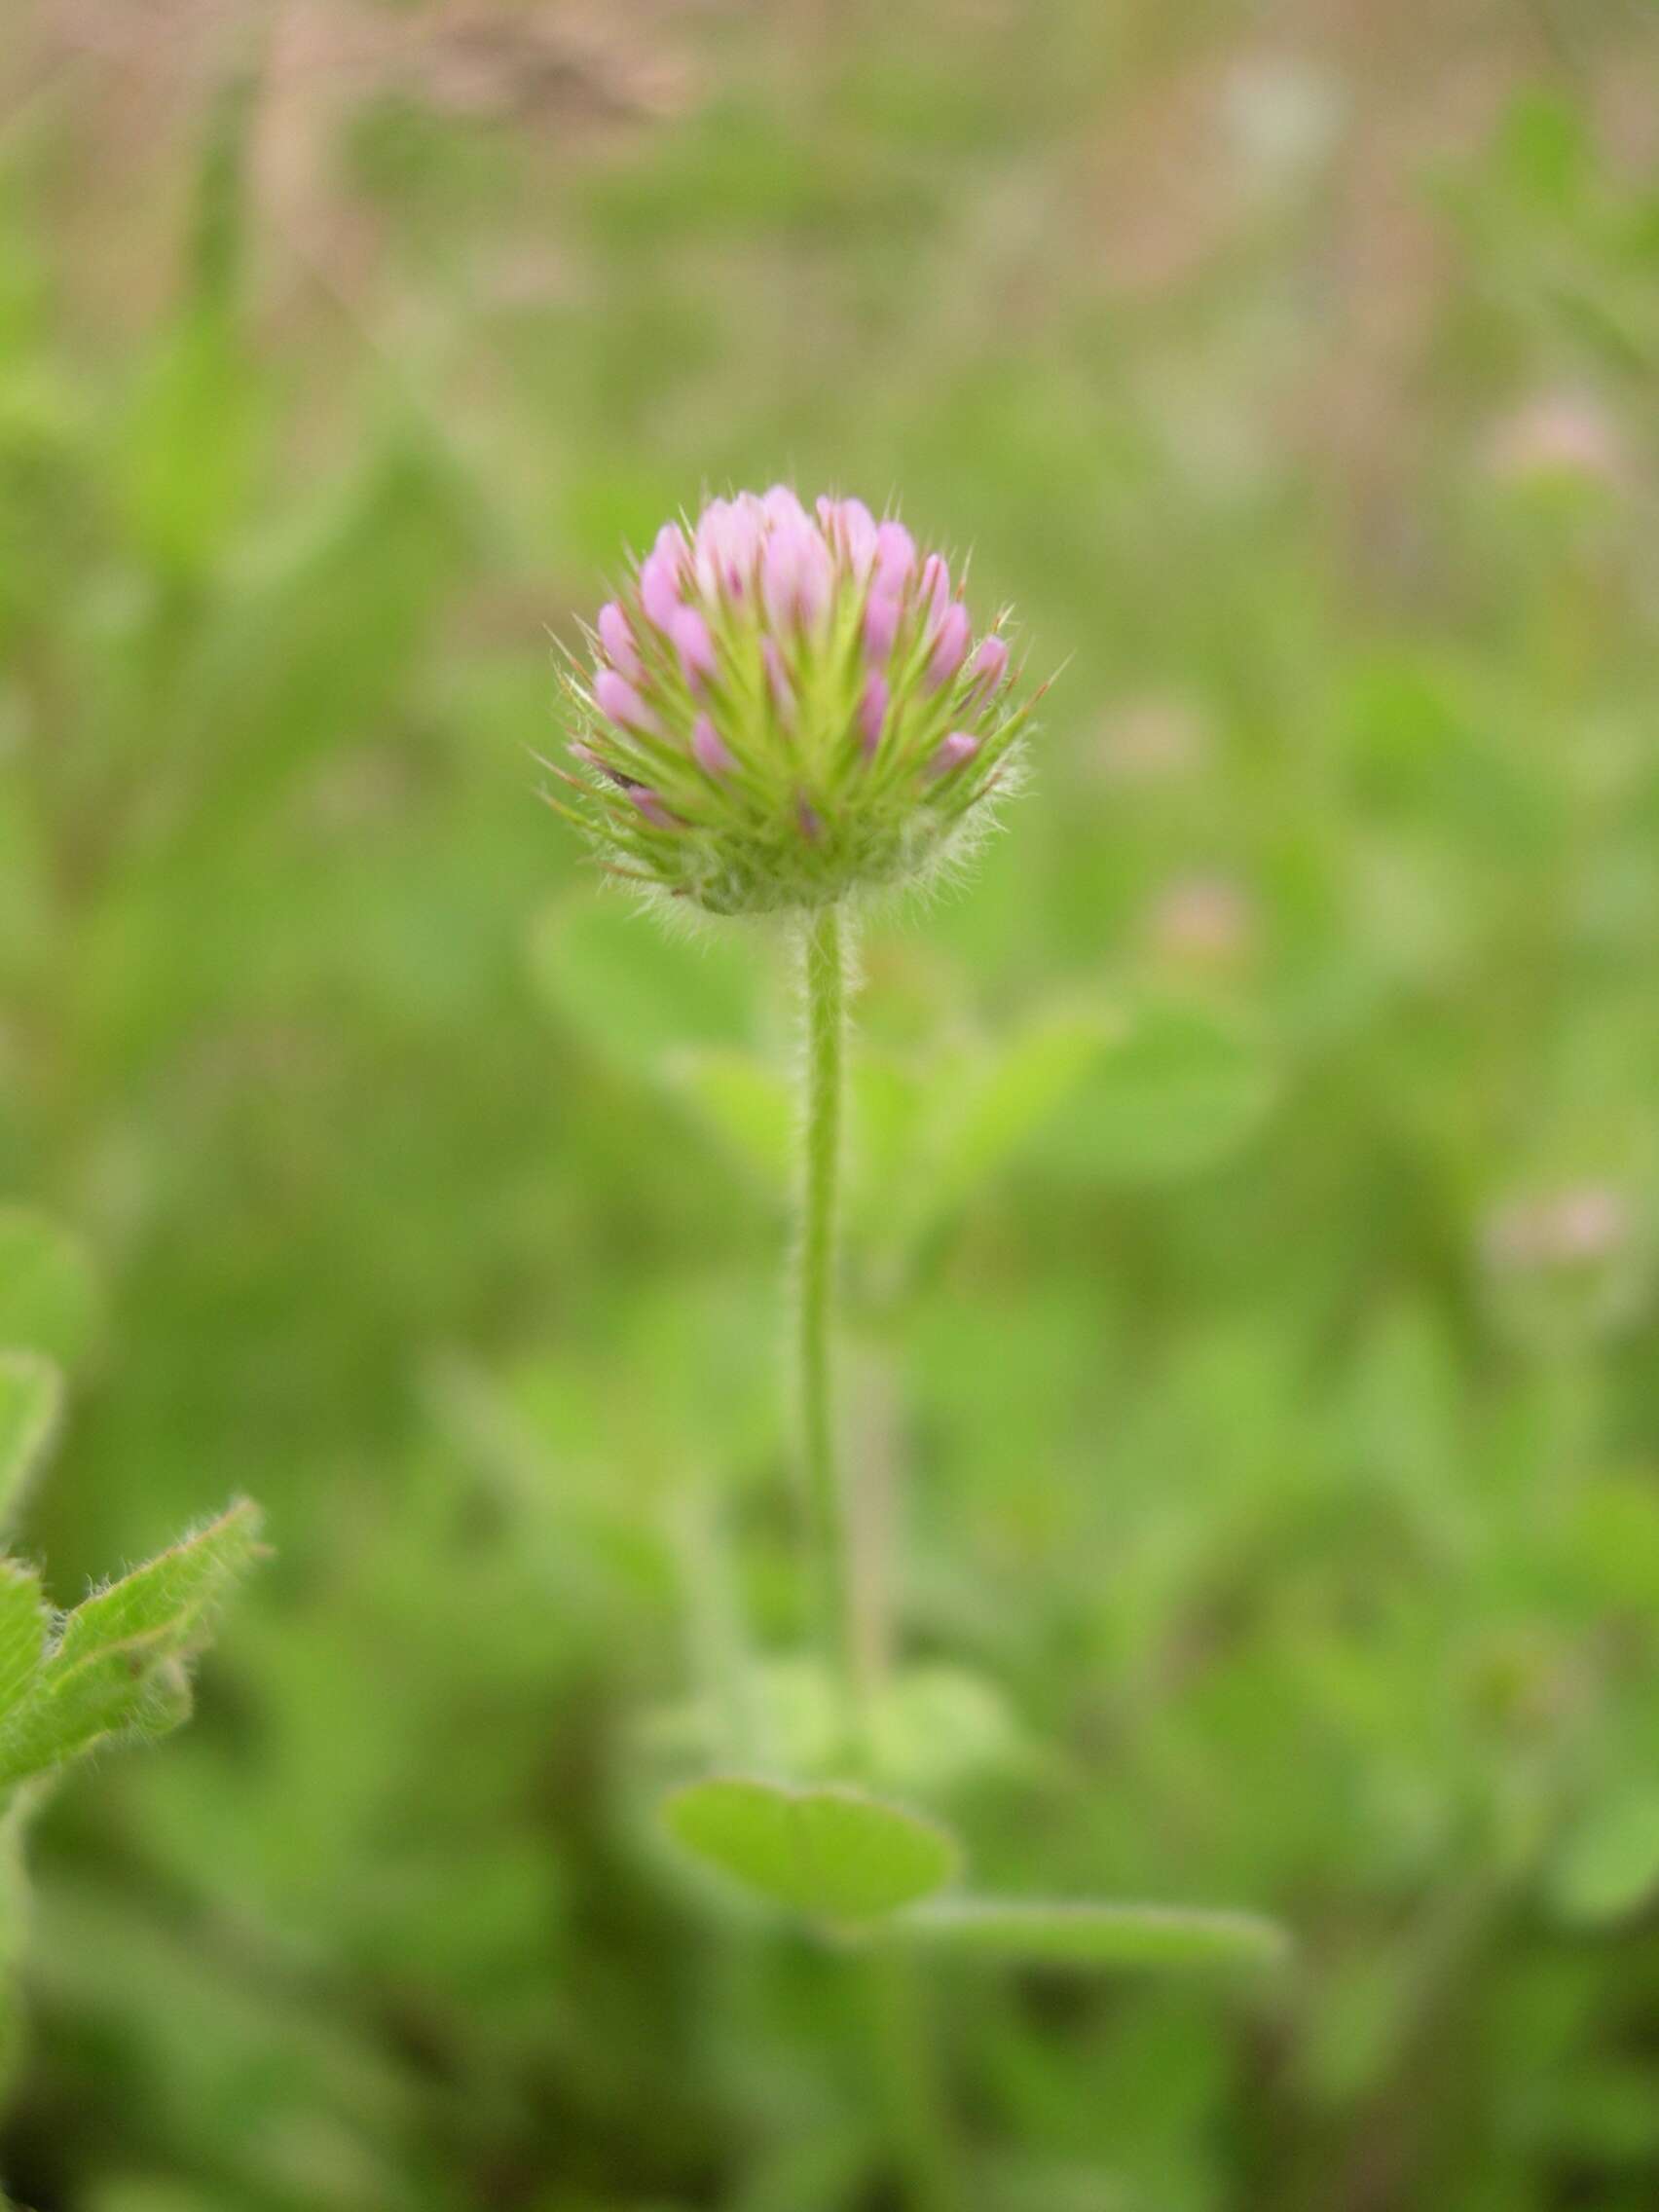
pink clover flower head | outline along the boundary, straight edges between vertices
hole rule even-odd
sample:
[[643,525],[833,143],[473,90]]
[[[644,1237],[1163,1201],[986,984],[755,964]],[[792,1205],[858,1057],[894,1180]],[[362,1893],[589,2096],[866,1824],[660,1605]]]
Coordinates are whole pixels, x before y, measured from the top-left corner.
[[983,825],[1029,730],[1035,699],[1015,697],[1001,620],[977,635],[967,598],[953,595],[945,555],[919,545],[907,526],[854,498],[831,494],[805,503],[790,486],[710,499],[692,521],[667,523],[597,616],[593,671],[569,677],[571,813],[601,860],[616,872],[716,913],[804,910],[926,874]]

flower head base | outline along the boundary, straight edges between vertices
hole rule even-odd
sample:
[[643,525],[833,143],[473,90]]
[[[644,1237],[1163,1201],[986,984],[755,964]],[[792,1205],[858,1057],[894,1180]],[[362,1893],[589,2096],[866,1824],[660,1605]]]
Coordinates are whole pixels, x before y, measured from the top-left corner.
[[976,641],[971,617],[939,553],[922,554],[897,520],[877,521],[860,500],[821,498],[810,516],[790,489],[711,501],[691,529],[670,523],[596,623],[593,673],[571,675],[573,816],[614,869],[717,913],[756,912],[826,905],[859,889],[902,882],[931,869],[987,818],[992,793],[1005,783],[1035,702],[1009,698],[1009,647],[997,628]]

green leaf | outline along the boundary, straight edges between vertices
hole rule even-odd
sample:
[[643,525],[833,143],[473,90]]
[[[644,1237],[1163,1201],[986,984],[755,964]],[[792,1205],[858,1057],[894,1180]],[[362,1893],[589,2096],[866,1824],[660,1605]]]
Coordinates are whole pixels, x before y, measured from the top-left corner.
[[34,1350],[70,1367],[92,1340],[96,1311],[96,1286],[83,1242],[49,1217],[28,1206],[0,1206],[0,1346]]
[[788,1191],[792,1174],[794,1105],[785,1071],[736,1048],[678,1051],[666,1063],[670,1082],[710,1132],[771,1192]]
[[50,1617],[36,1573],[16,1561],[0,1558],[0,1726],[26,1696],[40,1671],[46,1653]]
[[152,1735],[164,1733],[188,1713],[188,1693],[180,1662],[199,1647],[216,1606],[258,1554],[258,1514],[245,1501],[183,1542],[85,1602],[65,1618],[57,1642],[20,1702],[0,1726],[0,1787],[53,1767],[113,1732],[130,1728]]
[[1170,998],[1147,997],[1135,1004],[1120,1043],[1105,1052],[1048,1132],[1044,1156],[1073,1179],[1112,1183],[1170,1180],[1210,1169],[1240,1149],[1260,1128],[1277,1092],[1275,1073],[1250,1025],[1213,1009]]
[[1104,1057],[1117,1028],[1099,1008],[1053,1010],[1038,1017],[997,1050],[960,1092],[945,1131],[935,1174],[935,1204],[940,1208],[959,1202],[1001,1170],[1076,1091]]
[[1247,1913],[1127,1904],[968,1898],[929,1903],[906,1915],[903,1925],[931,1943],[1018,1963],[1072,1967],[1085,1970],[1226,1965],[1272,1966],[1287,1956],[1285,1934],[1272,1922]]
[[751,1032],[756,963],[755,944],[741,933],[691,938],[651,926],[621,897],[597,898],[585,887],[577,897],[556,901],[538,918],[531,941],[532,974],[546,1002],[603,1060],[627,1065],[657,1079],[668,1056],[690,1045],[740,1045]]
[[1569,1835],[1553,1870],[1552,1891],[1559,1913],[1572,1923],[1595,1925],[1617,1919],[1643,1906],[1659,1890],[1659,1786],[1647,1782],[1618,1789],[1590,1810]]
[[131,1638],[166,1632],[172,1651],[187,1649],[203,1617],[257,1557],[259,1517],[253,1505],[243,1500],[203,1529],[82,1603],[68,1617],[55,1658],[68,1666]]
[[958,1858],[952,1839],[934,1823],[843,1787],[797,1790],[758,1781],[716,1778],[682,1788],[665,1803],[663,1818],[668,1830],[684,1849],[752,1891],[809,1915],[839,1921],[864,1921],[890,1913],[935,1892],[952,1877]]
[[49,1360],[28,1351],[0,1351],[0,1525],[11,1519],[19,1508],[29,1485],[55,1434],[62,1407],[62,1382],[57,1368]]

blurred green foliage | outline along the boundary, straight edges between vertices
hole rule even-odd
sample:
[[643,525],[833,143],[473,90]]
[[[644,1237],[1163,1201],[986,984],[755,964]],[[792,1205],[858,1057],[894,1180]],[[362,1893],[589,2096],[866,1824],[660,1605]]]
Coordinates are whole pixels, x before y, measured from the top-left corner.
[[1652,1255],[1659,1184],[1659,613],[1653,598],[1659,275],[1650,19],[1641,7],[1311,12],[1124,3],[409,8],[273,11],[264,43],[186,8],[171,41],[75,40],[29,0],[0,116],[0,1195],[74,1225],[45,1283],[0,1291],[47,1303],[74,1418],[25,1531],[62,1599],[240,1489],[264,1501],[276,1555],[204,1673],[194,1729],[148,1759],[109,1758],[62,1792],[38,1839],[26,2055],[3,2142],[7,2185],[37,2212],[833,2212],[890,2204],[860,2001],[832,1954],[709,1918],[645,1818],[718,1744],[741,1623],[769,1728],[809,1768],[823,1687],[784,1656],[807,1610],[772,1382],[790,1028],[767,938],[669,941],[598,890],[534,791],[556,731],[546,625],[571,638],[620,542],[725,481],[844,485],[975,549],[976,594],[1017,601],[1039,668],[1068,660],[1027,795],[967,893],[871,927],[859,1010],[855,1434],[897,1561],[884,1767],[960,1830],[991,1890],[1248,1904],[1292,1925],[1299,1958],[1273,1992],[1066,1976],[941,1952],[925,1995],[979,2212],[1646,2209],[1659,2197],[1659,1392]]

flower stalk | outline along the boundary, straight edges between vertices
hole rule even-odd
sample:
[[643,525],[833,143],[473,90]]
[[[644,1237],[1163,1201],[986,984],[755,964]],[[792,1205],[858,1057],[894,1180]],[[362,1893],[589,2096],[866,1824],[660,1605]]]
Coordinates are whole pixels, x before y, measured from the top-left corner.
[[857,1763],[866,1734],[867,1690],[856,1571],[855,1505],[839,1464],[834,1397],[834,1304],[838,1269],[845,1073],[847,953],[841,908],[830,904],[808,913],[801,923],[801,984],[806,1019],[795,1347],[801,1460],[823,1641],[831,1680],[837,1684],[848,1751]]

